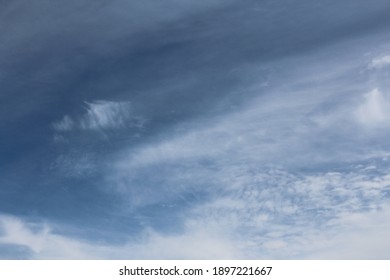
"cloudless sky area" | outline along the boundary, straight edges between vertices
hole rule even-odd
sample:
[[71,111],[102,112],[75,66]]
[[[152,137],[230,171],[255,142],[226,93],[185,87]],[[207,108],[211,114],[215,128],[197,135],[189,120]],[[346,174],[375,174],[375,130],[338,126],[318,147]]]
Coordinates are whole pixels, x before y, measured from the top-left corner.
[[390,2],[386,0],[207,0],[66,0],[0,0],[0,259],[390,259]]

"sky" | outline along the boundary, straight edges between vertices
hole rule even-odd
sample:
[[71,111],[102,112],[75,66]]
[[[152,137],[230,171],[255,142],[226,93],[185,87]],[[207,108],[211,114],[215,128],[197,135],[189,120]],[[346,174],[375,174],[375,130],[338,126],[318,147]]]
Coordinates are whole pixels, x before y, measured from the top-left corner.
[[390,259],[390,64],[390,2],[386,0],[281,0],[212,0],[206,1],[184,0],[67,0],[2,0],[0,4],[0,259]]

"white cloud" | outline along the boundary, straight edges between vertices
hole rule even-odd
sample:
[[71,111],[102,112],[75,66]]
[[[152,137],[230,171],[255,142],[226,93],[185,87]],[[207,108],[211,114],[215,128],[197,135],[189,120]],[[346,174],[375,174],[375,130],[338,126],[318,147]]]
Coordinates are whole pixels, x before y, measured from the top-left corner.
[[[364,174],[363,168],[349,173],[342,173],[332,172],[301,177],[281,171],[258,172],[248,171],[247,175],[229,174],[225,181],[236,187],[228,191],[222,188],[217,200],[201,205],[193,211],[197,221],[209,225],[218,225],[224,233],[235,237],[236,246],[240,247],[246,258],[312,258],[316,252],[318,257],[327,256],[334,259],[341,258],[350,258],[356,252],[355,258],[382,258],[390,255],[378,245],[382,242],[386,248],[387,241],[384,237],[390,234],[390,226],[382,226],[389,213],[389,201],[383,196],[390,191],[390,179],[388,175],[372,175],[376,172]],[[369,241],[362,240],[367,232],[367,238],[374,236],[376,231],[381,238],[375,241],[375,248],[366,251]],[[349,247],[355,247],[347,257],[344,251]],[[355,237],[344,244],[340,241],[346,241],[351,237],[353,232]],[[372,223],[366,223],[363,219],[370,219]]]
[[372,60],[369,66],[369,68],[374,69],[379,69],[390,66],[390,55],[384,55],[386,56],[379,57]]
[[87,108],[86,107],[87,112],[80,121],[80,127],[83,129],[99,129],[116,128],[123,127],[130,118],[130,112],[129,103],[125,102],[99,101],[92,102],[86,102]]
[[[312,237],[314,246],[312,251],[305,256],[306,259],[390,259],[390,243],[388,237],[390,234],[390,225],[388,221],[390,220],[390,208],[388,204],[382,210],[372,211],[364,213],[357,213],[345,214],[335,221],[338,230],[333,232],[324,232],[315,237]],[[322,243],[322,247],[318,245]]]
[[86,110],[85,114],[80,117],[72,117],[65,115],[60,121],[53,123],[53,127],[56,131],[61,132],[70,131],[74,129],[85,130],[98,130],[117,129],[127,127],[143,128],[146,119],[134,115],[132,111],[130,102],[119,102],[99,100],[97,101],[89,102],[85,102],[86,105],[85,110]]
[[[358,242],[364,235],[371,236],[377,230],[390,235],[389,229],[380,227],[389,202],[387,196],[390,184],[388,167],[381,161],[377,167],[373,162],[379,154],[389,154],[385,147],[376,152],[374,148],[354,135],[362,126],[356,125],[356,121],[369,125],[383,123],[388,117],[388,105],[384,93],[378,89],[371,90],[360,102],[356,102],[356,92],[363,92],[367,85],[357,85],[349,80],[340,82],[340,77],[351,76],[361,69],[354,64],[342,63],[336,58],[339,69],[330,63],[321,73],[317,68],[315,77],[309,72],[299,72],[293,82],[283,82],[282,86],[273,87],[271,82],[266,92],[251,100],[237,112],[207,118],[207,122],[189,124],[179,133],[166,134],[152,142],[124,151],[118,160],[107,173],[109,185],[119,185],[124,197],[128,197],[131,207],[146,207],[151,204],[168,203],[189,193],[207,193],[207,201],[186,204],[186,215],[183,232],[174,234],[163,234],[154,231],[146,232],[142,240],[129,240],[125,247],[129,252],[126,257],[151,258],[303,258],[327,256],[331,258],[340,258],[347,256],[341,251],[353,246],[362,258],[373,258],[386,254],[377,250],[386,240],[378,239],[376,250],[366,251],[366,244]],[[87,112],[81,120],[85,129],[115,126],[110,112],[115,106],[88,105]],[[356,216],[371,217],[374,222],[366,227],[359,227],[360,220],[351,218]],[[371,163],[357,168],[352,164],[369,159]],[[374,132],[372,138],[380,141],[382,134]],[[334,253],[329,255],[326,248],[333,248]],[[359,63],[359,67],[366,68],[365,62]],[[299,61],[298,65],[306,65],[305,61]],[[323,65],[316,60],[316,67]],[[352,238],[355,229],[357,238]],[[113,251],[123,254],[118,248]]]
[[24,246],[32,252],[29,256],[33,259],[204,259],[208,258],[217,259],[223,259],[238,258],[237,252],[234,247],[234,243],[222,238],[221,235],[214,234],[206,228],[192,228],[181,234],[173,235],[163,235],[150,230],[145,231],[142,239],[129,239],[129,242],[121,245],[106,245],[88,242],[68,237],[53,233],[49,225],[37,223],[29,223],[16,217],[0,215],[0,229],[2,229],[0,236],[0,244],[14,246]]
[[49,168],[52,170],[59,171],[62,176],[71,177],[85,177],[92,174],[96,171],[97,161],[95,155],[86,153],[69,153],[62,155],[58,156],[55,161],[50,164]]
[[[378,237],[374,250],[367,250],[368,243],[359,241],[365,234],[373,238],[377,229],[382,237],[390,233],[389,229],[381,226],[389,204],[388,195],[390,191],[389,167],[381,156],[390,153],[387,145],[377,148],[371,143],[385,143],[383,130],[376,130],[366,137],[366,128],[387,123],[390,111],[385,92],[370,85],[355,83],[354,79],[343,80],[339,77],[351,77],[366,67],[366,62],[341,63],[338,57],[336,66],[330,63],[323,72],[316,70],[316,78],[308,72],[300,72],[296,80],[267,88],[267,92],[252,99],[238,111],[208,119],[204,122],[183,126],[185,132],[168,134],[155,141],[123,153],[108,174],[110,185],[120,185],[121,191],[129,197],[129,204],[139,206],[163,203],[187,193],[208,193],[207,201],[187,204],[185,225],[187,229],[203,229],[207,236],[219,236],[224,242],[224,248],[233,248],[236,258],[322,258],[348,258],[346,251],[354,246],[356,255],[362,258],[372,258],[390,256],[378,245],[388,241]],[[187,231],[181,235],[150,238],[150,244],[161,244],[160,240],[181,242],[192,235]],[[359,227],[359,220],[346,222],[347,217],[372,217],[374,223]],[[364,96],[356,96],[370,87],[375,88]],[[326,248],[333,248],[333,255],[328,253]]]
[[364,100],[358,108],[356,112],[357,117],[360,122],[365,125],[373,125],[382,124],[390,120],[390,104],[383,93],[377,89],[374,89],[368,93],[364,95]]
[[[227,189],[239,184],[238,179],[245,181],[252,177],[257,178],[259,166],[266,168],[276,169],[281,166],[287,169],[314,169],[319,166],[366,160],[389,153],[387,147],[370,146],[370,141],[380,139],[386,131],[375,130],[369,137],[365,133],[366,125],[386,124],[388,107],[385,95],[377,89],[372,90],[361,100],[357,100],[356,92],[363,92],[364,85],[357,85],[349,81],[341,83],[340,76],[344,77],[357,72],[366,65],[364,61],[354,62],[350,64],[343,63],[340,69],[331,64],[321,71],[317,68],[315,77],[307,73],[300,73],[295,80],[286,82],[281,86],[270,86],[266,92],[251,100],[238,111],[208,119],[204,122],[188,124],[178,133],[173,132],[146,144],[122,152],[117,161],[107,173],[109,185],[115,187],[130,197],[130,204],[138,206],[168,199],[166,193],[177,195],[189,191],[198,192],[206,188],[213,192],[215,187],[220,185]],[[263,204],[268,208],[282,209],[286,212],[293,212],[297,205],[271,205],[271,200],[267,200],[269,205]],[[326,81],[312,83],[319,76]],[[155,185],[159,185],[159,192],[153,192]],[[326,77],[322,78],[322,73],[326,73]],[[246,182],[251,185],[257,182]],[[337,66],[341,64],[337,59]],[[344,188],[340,186],[338,192]],[[140,179],[143,183],[141,188]]]
[[152,232],[146,235],[145,241],[135,245],[127,245],[134,250],[131,250],[134,252],[133,257],[143,259],[235,259],[242,258],[241,252],[237,246],[239,242],[236,245],[233,240],[229,239],[227,234],[220,232],[215,232],[211,229],[206,227],[193,227],[191,228],[187,228],[185,232],[180,234],[165,235],[154,232]]
[[2,233],[0,236],[0,244],[5,244],[19,246],[24,246],[31,250],[31,254],[32,258],[41,259],[60,259],[64,258],[71,259],[82,259],[92,257],[83,249],[85,249],[82,243],[52,233],[48,225],[33,223],[28,223],[15,217],[1,215],[0,218],[0,225],[2,229]]
[[[222,171],[216,177],[224,176],[211,193],[219,193],[213,199],[194,205],[187,211],[182,231],[174,233],[161,233],[155,230],[146,229],[139,235],[129,236],[127,241],[121,245],[102,244],[75,239],[53,232],[49,224],[28,223],[16,217],[0,216],[0,244],[25,246],[31,250],[31,257],[37,259],[221,259],[299,259],[344,259],[359,258],[363,259],[390,258],[388,238],[390,231],[389,221],[390,205],[385,193],[390,193],[390,181],[389,170],[383,175],[376,172],[376,168],[361,166],[347,173],[336,172],[320,173],[304,176],[292,174],[282,170],[241,170],[237,167]],[[211,177],[206,179],[216,180]]]

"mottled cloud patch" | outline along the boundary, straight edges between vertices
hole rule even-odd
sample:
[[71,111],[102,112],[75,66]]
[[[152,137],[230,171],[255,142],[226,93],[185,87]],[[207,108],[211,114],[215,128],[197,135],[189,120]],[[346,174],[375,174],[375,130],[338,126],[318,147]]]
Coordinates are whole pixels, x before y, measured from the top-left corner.
[[[382,239],[376,243],[386,243],[385,236],[390,234],[389,226],[383,226],[383,222],[388,215],[389,202],[387,198],[390,191],[390,178],[387,174],[388,170],[378,170],[372,166],[362,166],[351,169],[347,172],[331,172],[303,176],[280,170],[260,171],[248,170],[244,172],[238,168],[227,171],[225,184],[220,181],[221,188],[217,199],[194,208],[192,212],[193,223],[203,224],[206,228],[210,226],[219,227],[224,236],[235,236],[234,240],[240,240],[239,247],[244,251],[247,258],[311,258],[312,250],[330,258],[344,255],[354,242],[354,250],[347,257],[351,257],[356,252],[356,258],[383,258],[390,255],[378,246],[369,251],[365,251],[369,243],[365,239],[365,232],[370,233],[366,236],[374,236],[376,232]],[[347,241],[353,234],[355,241],[341,244],[342,240]],[[325,252],[334,246],[338,246],[338,250],[330,251],[328,256]],[[229,183],[230,190],[225,189]]]
[[[296,174],[281,170],[243,170],[238,167],[226,170],[224,174],[216,174],[218,186],[212,186],[210,193],[213,199],[194,205],[187,211],[182,230],[174,233],[163,233],[158,230],[145,228],[140,236],[128,236],[126,241],[119,245],[97,243],[55,233],[51,224],[28,222],[17,217],[0,216],[0,245],[22,247],[27,249],[31,259],[80,259],[84,258],[95,259],[258,259],[384,259],[390,258],[387,238],[390,233],[388,222],[390,211],[389,201],[390,185],[389,169],[378,168],[374,165],[352,167],[346,172],[331,172],[308,175]],[[216,179],[211,177],[207,180]]]

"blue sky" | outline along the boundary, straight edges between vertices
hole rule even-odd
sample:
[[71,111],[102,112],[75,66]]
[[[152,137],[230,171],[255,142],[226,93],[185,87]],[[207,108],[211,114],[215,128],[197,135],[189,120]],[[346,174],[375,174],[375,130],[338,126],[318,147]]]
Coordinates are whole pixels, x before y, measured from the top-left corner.
[[104,0],[37,1],[13,0],[0,3],[0,259],[388,259],[390,255],[390,143],[390,2],[383,0],[366,1],[346,0],[312,1],[307,0],[259,1],[212,0],[204,2],[187,0],[148,1]]

